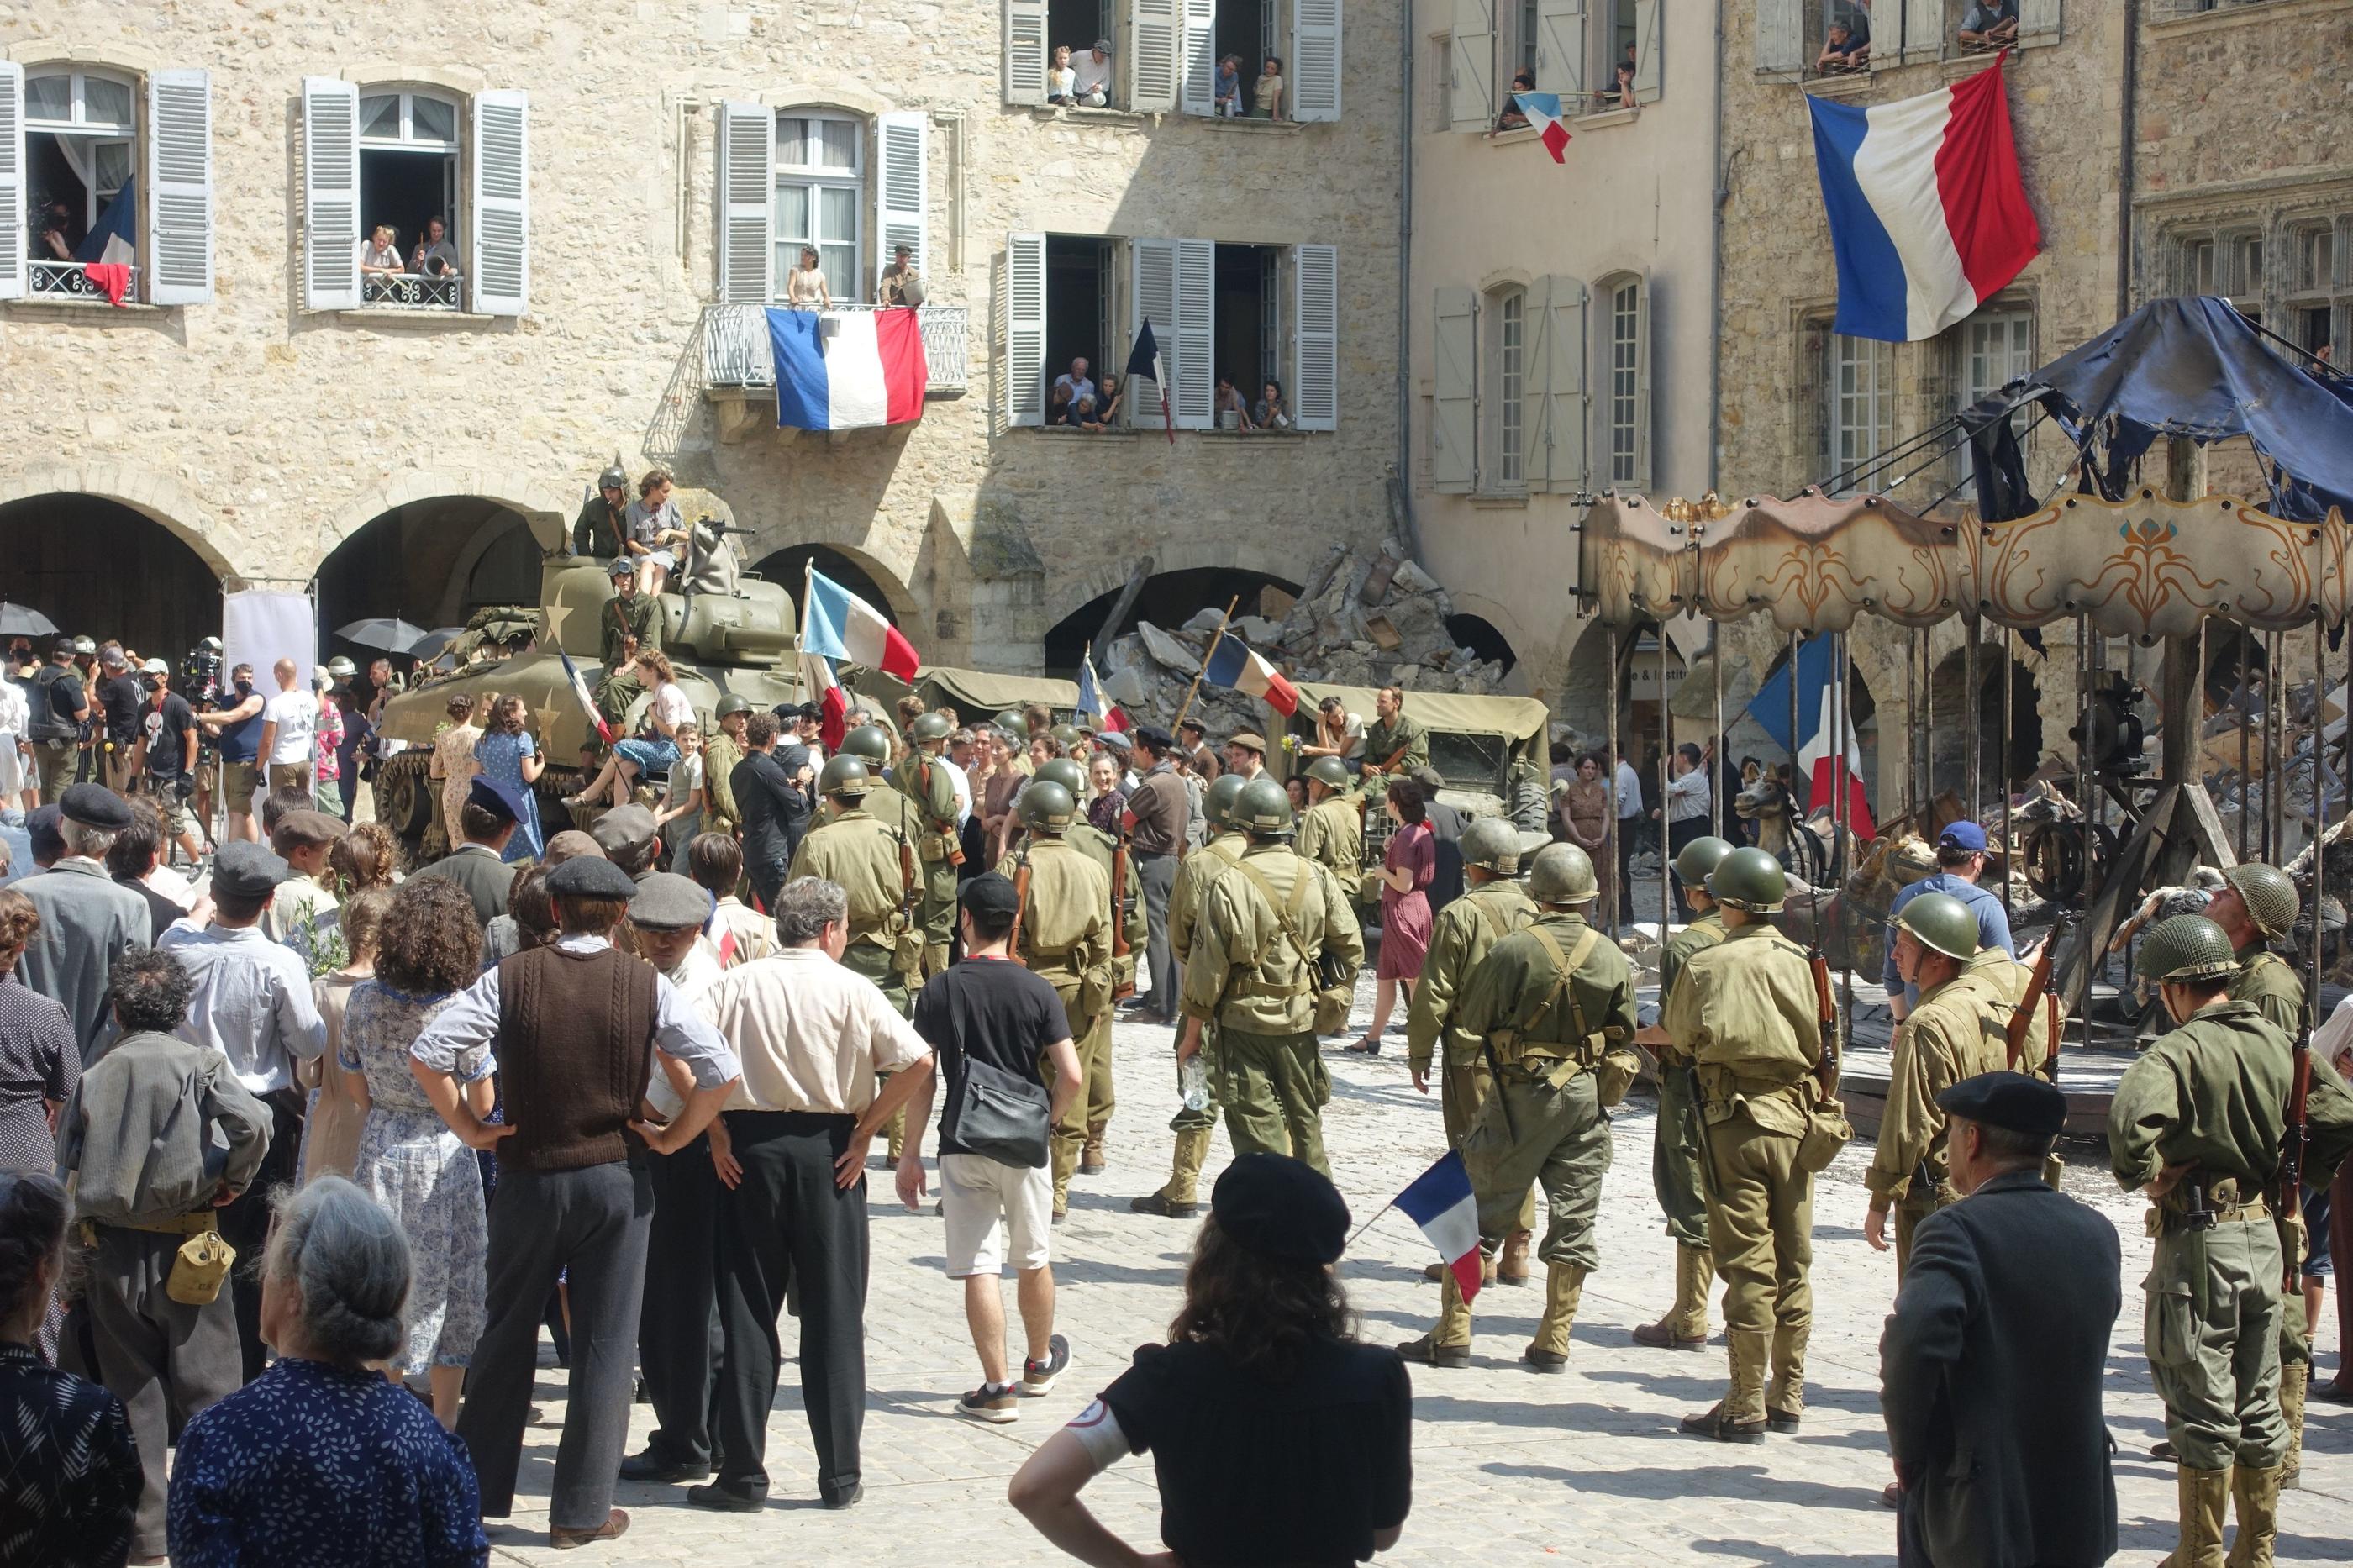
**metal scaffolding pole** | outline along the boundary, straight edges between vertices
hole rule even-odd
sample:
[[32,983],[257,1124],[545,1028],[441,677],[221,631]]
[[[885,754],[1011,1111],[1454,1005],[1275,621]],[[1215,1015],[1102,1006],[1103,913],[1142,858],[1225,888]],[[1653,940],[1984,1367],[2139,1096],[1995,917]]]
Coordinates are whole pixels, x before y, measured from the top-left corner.
[[1611,906],[1607,916],[1607,928],[1614,937],[1619,934],[1620,912],[1630,908],[1630,889],[1621,884],[1626,881],[1624,858],[1619,852],[1620,829],[1620,770],[1624,765],[1620,749],[1619,719],[1620,683],[1618,627],[1612,623],[1608,633],[1609,668],[1606,684],[1609,815],[1607,825],[1607,847],[1611,870]]
[[1966,640],[1964,654],[1964,701],[1962,709],[1965,747],[1966,816],[1974,822],[1981,807],[1981,743],[1979,710],[1983,703],[1978,671],[1978,628],[1975,616],[1964,616],[1961,625]]
[[2006,625],[2003,629],[2003,662],[2001,677],[2000,763],[2002,871],[2001,897],[2006,922],[2011,918],[2012,840],[2011,837],[2013,719],[2015,673],[2014,630]]

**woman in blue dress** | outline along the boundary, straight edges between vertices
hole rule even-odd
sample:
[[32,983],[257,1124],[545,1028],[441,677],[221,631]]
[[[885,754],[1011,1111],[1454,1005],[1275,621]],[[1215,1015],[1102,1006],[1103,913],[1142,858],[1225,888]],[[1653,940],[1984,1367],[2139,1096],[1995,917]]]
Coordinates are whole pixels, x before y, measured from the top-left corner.
[[525,809],[502,855],[507,862],[543,857],[544,845],[533,788],[545,764],[526,725],[528,714],[522,697],[511,694],[494,700],[485,721],[484,732],[475,745],[474,755],[484,775],[507,786],[513,796],[523,801]]
[[[394,1218],[406,1237],[415,1263],[405,1344],[387,1367],[395,1377],[429,1376],[434,1412],[445,1427],[454,1426],[468,1365],[485,1322],[487,1225],[480,1163],[430,1105],[409,1068],[409,1048],[426,1026],[479,973],[480,933],[470,898],[448,879],[416,878],[402,885],[380,935],[375,978],[355,987],[347,1005],[338,1056],[364,1112],[354,1170],[355,1178]],[[492,1105],[494,1060],[487,1048],[459,1067],[477,1116],[488,1114]]]

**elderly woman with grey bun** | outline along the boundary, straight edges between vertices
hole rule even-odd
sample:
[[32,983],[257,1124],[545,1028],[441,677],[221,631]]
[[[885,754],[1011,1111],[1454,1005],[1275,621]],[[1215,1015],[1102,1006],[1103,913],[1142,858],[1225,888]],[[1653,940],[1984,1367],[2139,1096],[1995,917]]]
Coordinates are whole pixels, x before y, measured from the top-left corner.
[[466,1450],[418,1401],[376,1369],[405,1344],[403,1311],[412,1275],[408,1247],[400,1227],[355,1184],[330,1175],[282,1197],[263,1265],[262,1333],[280,1357],[263,1375],[192,1419],[180,1442],[168,1499],[170,1557],[176,1568],[287,1568],[324,1561],[377,1568],[478,1568],[489,1560],[475,1477]]

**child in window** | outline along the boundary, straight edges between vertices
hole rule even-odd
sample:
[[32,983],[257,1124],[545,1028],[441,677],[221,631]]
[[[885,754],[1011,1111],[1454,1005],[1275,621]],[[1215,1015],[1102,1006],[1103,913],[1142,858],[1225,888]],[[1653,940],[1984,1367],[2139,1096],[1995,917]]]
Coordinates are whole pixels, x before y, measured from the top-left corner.
[[1071,52],[1069,46],[1057,46],[1053,51],[1052,65],[1049,74],[1049,93],[1047,100],[1050,104],[1071,105],[1076,103],[1075,86],[1075,71],[1071,62]]

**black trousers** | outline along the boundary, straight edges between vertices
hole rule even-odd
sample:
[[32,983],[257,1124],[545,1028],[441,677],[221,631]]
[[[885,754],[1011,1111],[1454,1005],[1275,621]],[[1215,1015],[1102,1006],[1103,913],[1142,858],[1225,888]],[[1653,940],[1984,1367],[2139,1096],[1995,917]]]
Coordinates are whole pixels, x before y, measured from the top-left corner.
[[271,1221],[270,1197],[276,1188],[295,1181],[303,1123],[298,1098],[289,1089],[262,1097],[273,1114],[270,1139],[260,1167],[246,1191],[218,1212],[217,1225],[220,1234],[237,1252],[237,1264],[229,1278],[242,1366],[242,1382],[250,1383],[266,1369],[267,1357],[260,1335],[260,1260],[266,1247]]
[[834,1162],[845,1150],[855,1118],[803,1112],[731,1111],[724,1114],[744,1177],[733,1190],[721,1190],[720,1308],[725,1340],[715,1437],[723,1458],[717,1480],[731,1492],[765,1497],[769,1480],[764,1463],[767,1420],[778,1382],[781,1350],[777,1321],[789,1279],[797,1286],[801,1391],[818,1462],[819,1491],[827,1502],[839,1499],[860,1481],[860,1446],[866,1393],[862,1319],[870,1268],[866,1184],[862,1178],[845,1192],[835,1184]]
[[566,1410],[550,1498],[550,1523],[568,1530],[600,1527],[607,1517],[628,1434],[636,1342],[654,1196],[641,1153],[633,1159],[551,1173],[503,1166],[489,1214],[486,1323],[472,1361],[456,1434],[466,1443],[477,1473],[484,1518],[511,1514],[524,1428],[535,1378],[537,1337],[543,1304],[566,1268],[572,1323]]
[[1635,917],[1630,864],[1635,849],[1635,831],[1641,820],[1639,816],[1620,818],[1616,823],[1617,896],[1620,907],[1618,913],[1620,922],[1630,922]]
[[723,1341],[720,1330],[717,1299],[720,1183],[712,1165],[706,1134],[671,1155],[648,1155],[655,1207],[648,1245],[644,1300],[638,1335],[639,1363],[657,1423],[647,1447],[665,1462],[706,1468],[712,1463],[712,1413]]

